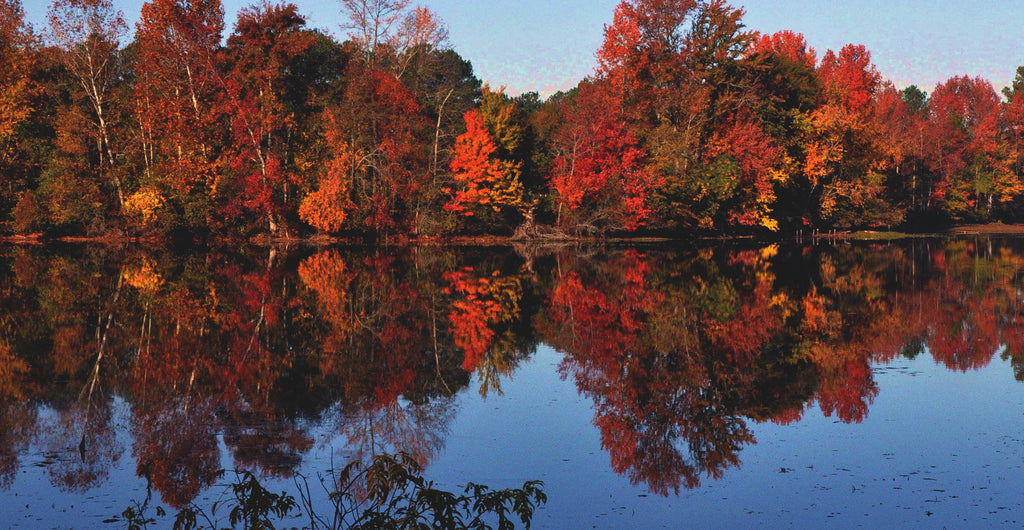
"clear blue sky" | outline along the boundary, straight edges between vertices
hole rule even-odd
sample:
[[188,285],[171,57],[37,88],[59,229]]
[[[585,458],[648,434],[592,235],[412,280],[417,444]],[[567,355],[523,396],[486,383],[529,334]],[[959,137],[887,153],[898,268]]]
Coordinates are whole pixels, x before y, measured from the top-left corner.
[[[847,43],[865,44],[882,74],[901,88],[914,83],[930,93],[935,84],[955,75],[981,76],[991,81],[998,89],[1010,83],[1018,66],[1024,65],[1024,45],[1020,32],[1024,25],[1024,0],[735,0],[734,5],[743,5],[748,13],[744,20],[749,29],[769,33],[784,29],[803,33],[820,57],[828,48],[837,50]],[[453,47],[473,64],[478,77],[496,86],[505,85],[511,94],[534,89],[544,95],[569,87],[594,70],[594,52],[601,43],[604,25],[610,23],[617,0],[418,0],[439,14],[448,23]],[[339,3],[334,0],[293,0],[309,19],[309,25],[340,36]],[[44,25],[48,0],[23,0],[28,20],[40,30]],[[136,21],[143,0],[114,0],[132,25]],[[224,0],[228,32],[233,26],[237,9],[252,2],[244,0]]]

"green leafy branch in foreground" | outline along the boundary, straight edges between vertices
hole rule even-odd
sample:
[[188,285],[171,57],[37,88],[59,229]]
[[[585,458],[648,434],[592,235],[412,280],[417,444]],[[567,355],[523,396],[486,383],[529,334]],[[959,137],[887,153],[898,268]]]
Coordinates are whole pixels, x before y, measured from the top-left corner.
[[[409,454],[399,453],[394,455],[377,455],[368,467],[353,461],[337,475],[337,490],[328,493],[333,514],[325,515],[314,508],[308,482],[304,477],[296,481],[300,491],[301,505],[287,493],[273,494],[261,485],[254,475],[246,471],[235,471],[236,480],[226,488],[231,494],[227,499],[215,502],[208,512],[194,503],[180,511],[175,517],[174,530],[241,528],[254,530],[275,529],[274,523],[298,511],[299,517],[308,518],[308,529],[422,529],[489,530],[495,528],[489,523],[497,520],[497,530],[514,529],[516,518],[528,529],[536,508],[547,502],[541,481],[527,481],[522,488],[493,490],[483,485],[468,483],[461,495],[437,489],[422,476],[422,468]],[[114,520],[124,523],[129,530],[143,530],[157,521],[146,514],[146,504],[135,503]],[[223,508],[229,508],[227,526],[223,525],[216,513]],[[165,515],[164,509],[157,507],[157,516]]]

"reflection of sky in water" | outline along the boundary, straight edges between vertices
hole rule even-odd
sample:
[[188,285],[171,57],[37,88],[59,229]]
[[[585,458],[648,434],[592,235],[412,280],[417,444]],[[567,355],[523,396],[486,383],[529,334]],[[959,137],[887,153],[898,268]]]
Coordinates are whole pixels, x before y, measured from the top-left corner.
[[788,426],[752,424],[758,443],[741,451],[741,468],[727,470],[722,480],[704,480],[700,489],[682,491],[678,497],[653,495],[610,471],[608,454],[601,449],[590,403],[578,396],[572,382],[559,380],[555,368],[561,356],[542,346],[534,361],[523,365],[512,380],[504,384],[505,396],[482,401],[467,391],[445,453],[438,457],[429,475],[451,487],[462,478],[509,488],[531,478],[544,479],[550,503],[535,516],[535,528],[675,528],[682,524],[697,527],[840,527],[861,525],[959,527],[976,524],[1006,525],[1024,518],[1017,501],[1024,492],[1024,444],[1024,384],[1014,380],[1009,363],[997,359],[985,370],[960,373],[935,364],[927,353],[914,360],[898,359],[888,365],[876,366],[875,377],[880,391],[863,424],[846,424],[824,415],[816,407],[806,412],[802,421]]
[[[703,480],[701,487],[665,497],[649,494],[645,486],[631,486],[628,479],[613,472],[593,422],[592,402],[579,396],[573,382],[560,379],[557,368],[562,356],[544,345],[502,385],[503,394],[480,398],[477,380],[457,396],[444,414],[450,430],[426,472],[442,488],[458,491],[467,480],[499,488],[520,486],[525,480],[542,479],[550,501],[534,518],[534,528],[600,528],[753,527],[944,526],[1009,525],[1024,518],[1017,503],[1024,490],[1024,384],[1014,380],[1009,363],[998,359],[981,371],[955,372],[935,363],[927,352],[913,360],[901,359],[874,368],[879,391],[863,424],[844,424],[812,407],[799,422],[788,426],[750,423],[758,442],[740,451],[741,467],[727,469],[720,480]],[[135,464],[128,450],[109,471],[109,480],[84,494],[62,494],[53,488],[44,462],[79,456],[73,443],[57,452],[37,445],[22,453],[23,466],[12,489],[0,493],[4,506],[0,526],[15,528],[97,526],[126,507],[129,499],[145,499],[145,480],[135,476]],[[310,430],[318,442],[304,457],[300,472],[311,479],[311,492],[322,499],[315,477],[330,468],[346,450],[344,436],[330,434],[338,425],[334,418]],[[118,399],[115,416],[118,443],[129,449],[127,407]],[[267,482],[271,491],[295,490],[290,479]],[[221,466],[231,468],[230,452],[219,435]],[[199,503],[212,503],[222,493],[216,487],[201,494]]]
[[[971,525],[1006,525],[1020,518],[1016,500],[1024,490],[1024,479],[1021,475],[1021,440],[1024,436],[1024,387],[1013,379],[1009,364],[998,360],[979,372],[958,373],[935,364],[927,354],[912,361],[899,359],[874,371],[880,391],[863,424],[841,424],[810,410],[801,423],[786,428],[768,424],[757,428],[759,444],[744,452],[744,473],[736,473],[694,495],[711,508],[732,507],[727,515],[740,523],[748,510],[758,514],[756,518],[803,526],[874,524],[901,527],[961,527]],[[716,500],[720,497],[735,500],[736,504]]]
[[[60,492],[53,484],[52,473],[57,473],[62,465],[75,466],[81,462],[77,438],[61,444],[51,437],[43,435],[19,455],[20,468],[13,486],[0,492],[0,528],[91,528],[101,526],[102,521],[122,512],[132,497],[141,500],[145,497],[145,482],[136,476],[135,462],[131,455],[131,439],[129,431],[129,408],[123,400],[115,398],[113,407],[114,443],[120,451],[118,460],[106,468],[107,475],[98,486],[83,493]],[[52,429],[60,422],[51,408],[41,407],[39,411],[40,424]]]

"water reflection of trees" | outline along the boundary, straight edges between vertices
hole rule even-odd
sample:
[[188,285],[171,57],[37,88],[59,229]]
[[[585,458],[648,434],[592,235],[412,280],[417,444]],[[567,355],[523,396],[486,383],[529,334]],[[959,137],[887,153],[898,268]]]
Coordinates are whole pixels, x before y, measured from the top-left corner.
[[[718,477],[730,466],[739,465],[739,449],[755,440],[743,417],[747,404],[756,404],[758,416],[775,417],[778,405],[795,401],[782,398],[792,389],[805,389],[809,386],[798,379],[805,374],[804,363],[773,343],[791,305],[786,297],[771,292],[772,277],[766,263],[769,252],[734,254],[723,264],[706,253],[679,259],[660,260],[628,251],[594,265],[590,262],[561,264],[543,322],[547,323],[545,339],[567,354],[561,368],[596,405],[595,421],[616,472],[627,474],[634,483],[647,483],[654,492],[664,493],[698,485],[702,475]],[[741,267],[743,274],[726,276],[719,267]],[[779,381],[777,393],[764,388],[764,383]],[[764,402],[766,390],[779,400],[775,403]]]
[[622,252],[594,261],[560,257],[541,324],[542,338],[566,354],[561,368],[595,404],[595,422],[616,471],[663,494],[698,485],[703,477],[718,478],[727,468],[738,465],[741,447],[755,442],[747,421],[789,423],[802,417],[811,405],[845,422],[862,422],[877,391],[870,364],[929,351],[935,360],[955,370],[985,367],[1002,348],[1020,374],[1021,359],[1020,279],[1024,262],[1013,248],[992,243],[919,241],[907,244],[849,245],[780,249],[777,245],[754,250],[705,250],[694,253]]
[[[138,471],[171,505],[185,505],[213,481],[225,447],[236,466],[287,479],[316,444],[339,445],[339,462],[402,449],[425,465],[442,449],[456,412],[453,398],[476,374],[481,394],[495,393],[542,341],[564,353],[561,370],[595,406],[595,422],[615,470],[663,495],[695,486],[740,464],[742,448],[754,443],[751,422],[792,423],[815,408],[844,422],[862,422],[877,391],[871,363],[925,354],[956,371],[984,367],[1001,352],[1024,380],[1024,332],[1020,281],[1024,259],[1015,241],[975,240],[949,241],[922,240],[896,244],[668,250],[533,253],[528,263],[511,253],[465,249],[408,249],[395,252],[326,250],[305,254],[275,251],[177,256],[81,248],[65,253],[9,249],[0,277],[0,484],[9,488],[17,474],[18,455],[34,443],[47,455],[51,481],[62,489],[81,491],[106,481],[109,471],[130,448]],[[129,414],[128,438],[118,437],[119,414]]]
[[[451,398],[470,383],[465,351],[453,341],[453,305],[461,299],[444,277],[455,259],[448,253],[319,252],[305,257],[269,250],[246,255],[173,256],[121,255],[86,249],[87,255],[59,255],[12,249],[3,273],[0,299],[6,311],[0,330],[0,476],[9,487],[17,471],[18,454],[34,442],[55,457],[46,463],[56,485],[77,491],[102,482],[126,449],[118,444],[115,402],[131,412],[129,432],[138,472],[172,505],[182,506],[211,483],[221,462],[220,437],[237,466],[258,470],[266,476],[289,477],[314,445],[312,427],[332,425],[326,441],[341,441],[344,457],[371,458],[380,451],[408,451],[425,465],[442,446],[454,413]],[[506,256],[477,262],[480,275],[491,277],[500,269],[519,270],[519,258]],[[519,334],[510,358],[534,350]],[[509,333],[509,318],[493,323],[499,335]],[[53,412],[40,419],[40,407]]]

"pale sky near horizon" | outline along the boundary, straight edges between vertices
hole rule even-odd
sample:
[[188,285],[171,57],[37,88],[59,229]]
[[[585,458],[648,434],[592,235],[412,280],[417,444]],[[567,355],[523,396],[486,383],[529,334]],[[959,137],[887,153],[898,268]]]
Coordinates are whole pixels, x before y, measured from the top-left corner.
[[[980,76],[991,81],[998,91],[1012,81],[1018,66],[1024,65],[1024,42],[1019,33],[1024,24],[1024,0],[986,0],[975,2],[956,0],[735,0],[732,4],[746,7],[744,21],[748,28],[769,34],[786,28],[803,34],[820,58],[828,48],[837,50],[847,43],[865,44],[881,74],[900,88],[914,83],[930,93],[936,84],[956,75]],[[602,42],[604,26],[610,23],[618,0],[412,0],[433,10],[448,24],[453,48],[473,63],[477,77],[495,86],[506,86],[510,95],[533,90],[544,96],[573,86],[582,78],[592,73],[596,63],[594,53]],[[342,38],[340,4],[335,0],[293,0],[308,20],[308,25]],[[27,19],[38,31],[44,28],[49,0],[23,0]],[[144,0],[113,0],[133,27]],[[230,32],[239,8],[256,2],[245,0],[224,0],[226,29]]]

